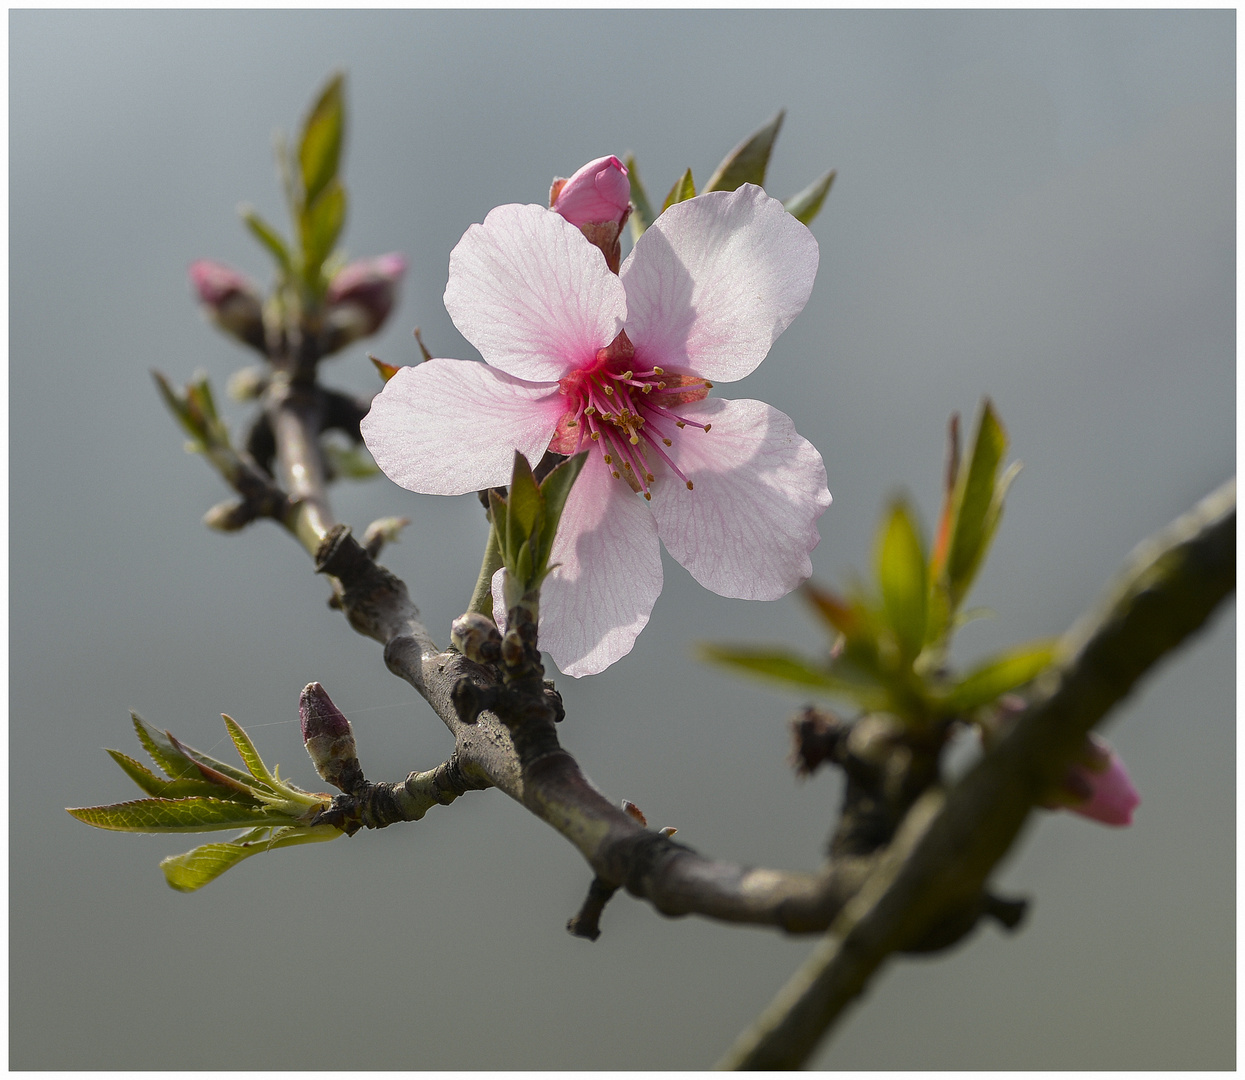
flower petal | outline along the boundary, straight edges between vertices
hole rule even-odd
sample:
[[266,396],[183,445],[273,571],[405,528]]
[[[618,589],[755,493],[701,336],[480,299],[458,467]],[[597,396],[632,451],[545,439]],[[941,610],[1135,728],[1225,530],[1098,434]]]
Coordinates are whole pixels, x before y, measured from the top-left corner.
[[711,192],[669,207],[641,237],[619,273],[628,299],[625,330],[643,361],[714,380],[731,381],[743,378],[760,364],[777,338],[802,310],[811,292],[820,254],[812,233],[758,186],[747,184],[732,192]]
[[796,432],[790,417],[760,401],[710,398],[682,406],[680,413],[698,423],[710,423],[707,434],[692,427],[674,431],[670,457],[695,486],[691,492],[667,467],[652,486],[652,506],[665,547],[703,586],[721,595],[746,599],[777,599],[812,574],[809,554],[819,541],[816,521],[831,503],[824,464],[818,451]]
[[610,344],[620,331],[627,304],[620,281],[609,272],[601,252],[559,214],[540,206],[511,204],[492,209],[482,224],[471,225],[451,254],[445,306],[458,329],[491,365],[518,377],[535,381],[556,380],[592,361],[597,350]]
[[[541,590],[539,631],[540,645],[564,674],[576,677],[598,673],[628,653],[649,618],[663,581],[657,528],[647,503],[620,481],[612,478],[600,455],[593,452],[588,459],[566,502],[550,561],[561,564],[545,581]],[[500,570],[493,580],[494,611],[500,627],[505,616]]]
[[378,466],[398,485],[425,494],[455,495],[509,483],[516,448],[535,464],[543,454],[566,404],[555,383],[528,383],[474,361],[435,358],[419,365],[400,368],[374,399],[370,411],[360,424],[364,440]]

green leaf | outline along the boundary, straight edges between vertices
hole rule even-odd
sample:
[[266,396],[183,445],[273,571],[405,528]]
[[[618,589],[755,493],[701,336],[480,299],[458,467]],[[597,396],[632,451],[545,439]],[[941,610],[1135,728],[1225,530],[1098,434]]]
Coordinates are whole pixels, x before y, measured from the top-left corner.
[[[530,465],[524,456],[516,451],[508,499],[508,531],[506,549],[511,559],[518,560],[521,545],[540,533],[544,520],[544,501]],[[520,576],[523,581],[530,581],[530,576]],[[509,568],[517,570],[517,563]]]
[[784,202],[784,208],[805,225],[809,225],[819,212],[836,176],[836,170],[830,170],[807,187]]
[[201,775],[224,787],[246,794],[260,792],[271,795],[280,794],[272,785],[182,743],[169,733],[164,732],[174,747],[189,759]]
[[227,843],[213,843],[204,845],[184,854],[166,858],[159,864],[169,885],[178,891],[192,892],[207,884],[246,858],[277,848],[331,840],[345,834],[331,826],[321,825],[313,827],[301,826],[278,829],[267,839],[268,829],[259,829]]
[[876,546],[876,571],[882,595],[884,612],[905,659],[909,662],[919,654],[924,643],[929,595],[926,558],[921,538],[908,506],[901,500],[892,505],[880,531]]
[[292,260],[289,248],[286,242],[275,229],[262,219],[253,209],[243,206],[239,211],[249,230],[269,252],[273,256],[284,276],[293,276]]
[[633,209],[629,219],[633,241],[638,239],[655,219],[650,202],[640,180],[634,156],[627,154],[624,163],[628,171],[630,187],[630,197]]
[[967,465],[961,468],[956,488],[951,517],[951,536],[946,566],[951,608],[956,610],[966,594],[982,562],[1001,512],[1001,498],[996,506],[996,479],[1000,464],[1007,447],[1007,437],[989,399],[984,399],[973,448]]
[[696,194],[691,168],[689,168],[681,178],[674,183],[663,204],[663,212],[672,205],[693,198]]
[[939,707],[949,715],[961,714],[991,703],[1001,696],[1031,681],[1050,665],[1055,653],[1057,639],[1031,642],[996,655],[974,669],[939,700]]
[[743,184],[752,183],[763,187],[768,162],[785,113],[782,109],[771,122],[738,145],[721,163],[701,191],[733,191]]
[[702,645],[698,650],[701,659],[777,682],[821,690],[834,689],[835,682],[824,669],[813,666],[801,657],[780,650],[740,646]]
[[344,225],[346,210],[346,196],[344,187],[334,178],[315,201],[304,208],[299,219],[303,258],[303,273],[306,284],[318,294],[322,267],[337,241]]
[[583,451],[560,463],[549,472],[541,483],[540,488],[545,506],[544,523],[540,533],[536,560],[543,566],[547,564],[561,516],[571,489],[586,461],[589,451]]
[[364,447],[344,446],[336,442],[325,440],[321,446],[328,464],[336,477],[354,480],[371,480],[381,475],[381,471]]
[[271,774],[248,735],[235,720],[226,714],[221,715],[239,755],[254,778],[269,785],[277,784],[276,778]]
[[305,122],[298,153],[304,196],[303,207],[311,206],[330,183],[335,180],[339,169],[344,128],[343,75],[339,73],[332,77],[324,89]]
[[104,806],[67,809],[71,815],[87,824],[108,830],[151,833],[172,832],[197,832],[255,826],[267,823],[290,824],[290,818],[286,815],[245,804],[216,798],[192,797],[180,799],[146,799]]
[[194,762],[170,742],[168,736],[147,724],[137,713],[131,712],[132,721],[139,739],[157,767],[161,768],[171,779],[200,779],[201,775]]
[[116,750],[106,751],[130,778],[147,794],[164,799],[175,799],[196,796],[213,797],[220,794],[220,788],[206,780],[192,779],[167,780],[157,776],[136,760]]
[[490,516],[504,560],[506,541],[509,529],[509,520],[508,507],[505,499],[494,489],[489,489],[488,495]]

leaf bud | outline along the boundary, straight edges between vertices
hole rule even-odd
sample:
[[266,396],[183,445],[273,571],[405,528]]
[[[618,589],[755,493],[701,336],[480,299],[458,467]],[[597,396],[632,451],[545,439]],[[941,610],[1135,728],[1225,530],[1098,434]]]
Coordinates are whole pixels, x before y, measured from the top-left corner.
[[201,258],[190,265],[189,275],[206,316],[223,331],[262,353],[265,353],[265,337],[261,297],[255,285],[246,277],[227,265]]
[[227,500],[217,504],[207,511],[203,519],[206,526],[217,531],[232,532],[242,529],[254,519],[253,509],[242,500]]
[[468,659],[478,663],[495,663],[501,656],[501,635],[494,621],[486,615],[478,612],[468,612],[455,619],[451,628],[451,640],[455,647]]
[[326,305],[324,350],[326,354],[335,352],[353,341],[376,333],[388,318],[396,302],[398,286],[407,268],[407,261],[400,253],[391,253],[374,258],[351,262],[335,274],[329,283],[325,298]]
[[307,685],[301,693],[299,706],[300,722],[304,743],[316,769],[321,778],[348,794],[353,793],[366,783],[357,755],[354,737],[349,722],[328,696],[321,684],[314,682]]

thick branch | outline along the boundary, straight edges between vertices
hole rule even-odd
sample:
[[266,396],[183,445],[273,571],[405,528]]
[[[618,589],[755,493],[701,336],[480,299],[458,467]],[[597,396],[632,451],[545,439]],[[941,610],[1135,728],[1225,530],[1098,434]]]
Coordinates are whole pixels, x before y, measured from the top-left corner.
[[987,876],[1014,841],[1034,803],[1056,783],[1088,731],[1129,692],[1147,670],[1197,630],[1235,587],[1235,481],[1230,481],[1158,535],[1140,545],[1101,603],[1064,636],[1061,662],[1041,682],[1037,696],[1005,736],[951,792],[932,788],[914,807],[880,863],[831,928],[830,935],[719,1065],[728,1068],[774,1069],[799,1067],[888,956],[926,933],[980,891]]

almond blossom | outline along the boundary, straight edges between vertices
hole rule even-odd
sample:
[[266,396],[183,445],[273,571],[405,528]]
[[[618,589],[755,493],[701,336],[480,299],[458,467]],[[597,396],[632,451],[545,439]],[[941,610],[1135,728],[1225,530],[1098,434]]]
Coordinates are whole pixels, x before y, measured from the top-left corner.
[[[759,401],[708,397],[714,383],[741,379],[757,367],[809,298],[818,263],[818,247],[810,232],[756,185],[746,185],[733,192],[712,192],[670,207],[640,238],[616,276],[600,251],[560,214],[536,205],[501,205],[469,229],[451,254],[445,303],[452,320],[487,363],[438,358],[399,370],[377,397],[361,428],[368,447],[389,478],[415,492],[454,495],[508,483],[515,449],[535,464],[546,450],[561,454],[592,450],[565,506],[551,561],[560,564],[541,588],[540,643],[563,672],[576,677],[599,672],[630,651],[663,586],[659,541],[700,583],[723,597],[776,600],[812,574],[809,554],[819,541],[816,521],[831,502],[823,459],[785,414]],[[499,572],[494,581],[495,613],[504,618]]]

